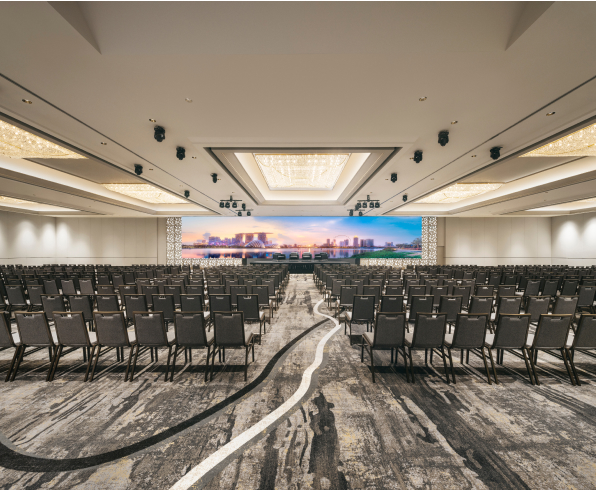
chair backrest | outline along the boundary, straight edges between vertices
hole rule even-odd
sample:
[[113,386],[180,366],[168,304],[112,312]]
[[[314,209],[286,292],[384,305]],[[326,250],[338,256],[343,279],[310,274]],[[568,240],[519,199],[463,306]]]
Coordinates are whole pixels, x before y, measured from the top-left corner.
[[144,346],[168,346],[168,341],[163,312],[159,311],[155,312],[139,311],[135,311],[133,315],[135,333],[138,344]]
[[429,295],[420,295],[414,296],[412,298],[410,310],[409,321],[411,322],[415,321],[418,313],[432,313],[433,309],[433,296]]
[[123,299],[125,295],[136,294],[138,293],[138,290],[136,284],[125,284],[118,286],[118,293],[122,299]]
[[569,327],[572,319],[572,315],[565,314],[561,315],[555,314],[550,315],[544,314],[541,315],[537,326],[532,345],[532,348],[549,350],[552,349],[560,349],[566,346],[567,339],[569,332]]
[[120,311],[120,306],[118,300],[118,296],[115,294],[97,294],[96,297],[96,303],[98,311]]
[[497,305],[497,309],[496,314],[495,321],[498,321],[499,314],[519,314],[521,311],[522,296],[500,296]]
[[172,295],[174,299],[174,303],[177,305],[181,304],[180,303],[180,296],[182,293],[182,286],[178,285],[164,285],[163,288],[163,294],[170,295]]
[[447,286],[433,286],[430,293],[431,294],[433,295],[433,304],[437,307],[440,303],[442,295],[443,296],[447,296],[449,292],[449,287]]
[[387,313],[398,313],[404,311],[404,295],[386,295],[381,296],[380,312]]
[[447,322],[456,322],[457,318],[461,311],[463,298],[462,296],[441,296],[439,305],[438,310],[439,313],[445,313],[447,316]]
[[70,311],[73,312],[77,311],[82,313],[84,321],[93,321],[93,302],[91,296],[87,295],[72,295],[68,297],[70,307]]
[[385,291],[385,295],[389,295],[391,296],[398,295],[402,295],[403,297],[403,290],[404,290],[403,286],[397,285],[387,285]]
[[260,321],[260,315],[258,295],[254,294],[243,294],[237,296],[237,311],[240,311],[244,313],[244,321]]
[[27,346],[38,346],[42,347],[55,345],[47,321],[45,314],[42,312],[37,312],[33,313],[29,312],[15,312],[15,316],[17,324],[17,328],[21,343]]
[[66,311],[64,299],[63,295],[41,295],[43,310],[45,312],[47,320],[53,320],[53,312],[64,312]]
[[181,311],[186,312],[195,312],[204,310],[204,300],[202,294],[184,294],[180,296],[181,302]]
[[62,279],[61,282],[62,295],[75,295],[77,294],[75,285],[74,280],[70,279]]
[[[596,286],[583,286],[583,285],[579,287],[578,302],[577,307],[591,307],[594,303],[596,292]],[[31,298],[31,292],[30,294],[30,300]]]
[[334,279],[332,285],[332,287],[331,294],[336,297],[339,297],[341,290],[342,286],[346,285],[346,280],[344,279]]
[[492,309],[492,304],[493,300],[492,295],[489,297],[484,297],[474,296],[472,297],[469,309],[469,313],[478,315],[479,314],[490,314]]
[[429,313],[417,313],[412,343],[412,348],[437,348],[442,346],[446,330],[446,315],[442,313],[437,314]]
[[79,311],[71,311],[73,312],[55,313],[54,314],[53,318],[59,345],[74,347],[85,347],[90,345],[89,337],[83,312]]
[[497,293],[499,297],[505,296],[512,297],[516,295],[516,287],[511,285],[499,285],[498,287],[498,291]]
[[526,344],[530,326],[531,314],[500,314],[497,324],[493,344],[493,348],[516,349],[524,348]]
[[373,295],[375,298],[375,305],[378,305],[380,300],[381,292],[381,286],[379,285],[369,285],[371,284],[363,286],[363,294],[364,296],[369,295]]
[[490,297],[492,298],[494,291],[494,286],[481,285],[477,285],[476,288],[476,292],[475,296],[480,297]]
[[178,345],[186,347],[195,348],[205,347],[207,344],[207,333],[205,325],[205,321],[203,311],[188,311],[184,312],[175,312],[174,325],[176,336],[176,340]]
[[565,280],[561,291],[561,295],[566,296],[571,296],[576,294],[577,289],[579,282],[578,280]]
[[528,280],[524,291],[524,296],[535,296],[539,295],[540,292],[541,280]]
[[101,295],[108,294],[116,294],[113,286],[111,285],[102,285],[98,284],[97,289],[98,294],[103,294]]
[[252,287],[252,294],[257,294],[259,299],[259,305],[262,306],[268,306],[269,304],[269,290],[268,286],[264,285],[258,285]]
[[36,306],[42,306],[41,295],[45,294],[44,293],[44,287],[41,285],[28,285],[29,300],[31,305]]
[[[247,294],[247,290],[246,286],[242,285],[232,285],[234,286],[230,286],[230,292],[232,305],[236,305],[237,303],[237,296],[240,294]],[[229,310],[223,310],[226,311],[231,311]]]
[[528,298],[528,303],[525,312],[531,315],[531,322],[537,322],[541,314],[547,314],[549,309],[550,301],[550,297],[532,296]]
[[84,295],[94,295],[95,293],[94,287],[92,279],[79,279],[79,281],[80,293]]
[[128,333],[126,327],[126,323],[123,312],[119,311],[100,311],[94,313],[94,319],[98,342],[103,346],[114,347],[119,347],[130,346]]
[[214,331],[215,343],[218,347],[229,348],[246,346],[245,339],[243,313],[240,311],[234,312],[228,311],[230,312],[217,312],[213,313],[214,317]]
[[201,296],[204,292],[204,286],[200,285],[191,284],[191,285],[186,286],[186,294],[201,294]]
[[0,348],[15,347],[14,340],[11,331],[10,323],[8,315],[4,313],[0,313]]
[[582,314],[579,321],[572,345],[574,349],[596,349],[596,314]]
[[232,305],[231,294],[218,294],[216,295],[210,295],[209,298],[210,308],[211,312],[222,311],[226,312],[228,311],[232,311]]
[[353,299],[355,295],[356,295],[358,291],[358,287],[354,285],[347,286],[343,285],[345,286],[341,286],[339,298],[340,305],[345,306],[353,306]]
[[162,294],[158,295],[152,295],[153,307],[154,312],[161,311],[163,314],[164,321],[174,321],[174,316],[175,308],[174,299],[173,295]]
[[45,293],[49,295],[56,295],[60,294],[59,291],[57,284],[55,279],[47,279],[43,281],[43,282]]
[[397,312],[395,313],[378,313],[376,319],[374,333],[373,347],[382,349],[402,347],[404,342],[405,334],[406,318],[404,312]]
[[24,289],[21,285],[11,285],[6,285],[7,298],[10,304],[14,306],[20,306],[27,307],[27,302]]
[[146,296],[142,294],[124,294],[124,304],[125,308],[126,316],[128,320],[133,320],[133,316],[134,312],[144,312],[148,311]]
[[374,321],[375,299],[374,295],[355,295],[353,302],[352,317],[352,321],[356,323],[359,321],[365,321],[372,322]]
[[555,303],[553,309],[553,314],[574,314],[576,310],[578,304],[579,296],[561,296],[556,297]]
[[274,280],[267,280],[263,279],[262,281],[262,285],[268,287],[268,292],[269,296],[274,296],[275,294],[275,284]]
[[489,315],[480,315],[464,314],[460,313],[457,317],[451,347],[464,349],[471,348],[482,348],[484,344],[488,323],[490,318]]
[[426,286],[422,285],[411,285],[413,286],[408,286],[407,291],[407,304],[410,305],[412,301],[412,296],[417,296],[426,295]]

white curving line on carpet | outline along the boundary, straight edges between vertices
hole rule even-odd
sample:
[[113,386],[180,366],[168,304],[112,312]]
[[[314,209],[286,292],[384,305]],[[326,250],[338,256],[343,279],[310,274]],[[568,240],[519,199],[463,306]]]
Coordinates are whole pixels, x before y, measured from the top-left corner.
[[170,490],[185,490],[197,483],[211,470],[235,452],[257,437],[262,435],[268,428],[298,404],[308,391],[311,385],[313,374],[323,361],[325,347],[330,338],[334,336],[341,327],[339,321],[328,315],[319,312],[318,307],[325,300],[320,300],[315,306],[313,310],[316,314],[326,317],[337,325],[321,339],[317,346],[314,362],[303,372],[301,384],[293,395],[275,410],[248,429],[234,438],[188,472],[185,476],[172,486]]

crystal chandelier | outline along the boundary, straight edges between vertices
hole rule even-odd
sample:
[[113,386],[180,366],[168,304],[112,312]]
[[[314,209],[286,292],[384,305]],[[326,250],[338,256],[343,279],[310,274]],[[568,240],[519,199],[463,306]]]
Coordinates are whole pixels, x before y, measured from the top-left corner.
[[10,124],[0,120],[0,154],[12,158],[50,158],[73,159],[84,159],[85,157],[60,146]]
[[30,201],[29,201],[18,199],[13,198],[5,196],[0,196],[0,204],[4,203],[7,204],[15,204],[30,203]]
[[537,157],[586,156],[596,156],[596,123],[582,129],[525,154],[521,157]]
[[253,154],[269,188],[273,190],[332,190],[345,166],[351,154]]
[[458,183],[436,192],[420,200],[416,201],[418,203],[426,203],[430,204],[445,203],[454,203],[473,197],[484,194],[491,191],[499,189],[502,185],[501,183],[460,184]]
[[188,202],[181,198],[163,191],[155,186],[148,184],[103,184],[107,189],[151,204],[185,204]]

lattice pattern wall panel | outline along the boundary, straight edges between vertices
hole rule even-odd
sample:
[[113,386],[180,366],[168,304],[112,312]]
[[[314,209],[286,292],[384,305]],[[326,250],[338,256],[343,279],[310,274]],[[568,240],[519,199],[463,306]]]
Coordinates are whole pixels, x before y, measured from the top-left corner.
[[435,265],[437,261],[437,217],[422,217],[422,257],[419,259],[361,259],[360,265],[370,265],[389,266],[399,268],[404,268],[408,265]]

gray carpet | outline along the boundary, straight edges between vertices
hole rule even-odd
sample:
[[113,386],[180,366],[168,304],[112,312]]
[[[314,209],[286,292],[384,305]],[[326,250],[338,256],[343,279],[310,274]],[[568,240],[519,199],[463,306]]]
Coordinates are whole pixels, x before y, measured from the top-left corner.
[[[595,384],[596,360],[579,354],[575,358],[583,386],[572,387],[561,360],[541,353],[538,366],[541,386],[531,386],[523,361],[508,353],[498,371],[501,384],[488,386],[482,361],[471,355],[469,364],[461,365],[456,355],[457,385],[446,385],[442,360],[435,358],[434,365],[424,366],[424,353],[414,353],[416,384],[406,384],[403,358],[391,366],[388,352],[376,354],[377,384],[372,384],[367,354],[361,364],[359,346],[350,346],[342,328],[326,344],[324,363],[313,379],[305,400],[277,419],[270,429],[214,467],[192,488],[241,489],[522,488],[592,488],[596,486],[596,395]],[[80,351],[64,356],[54,381],[46,384],[47,350],[25,357],[15,383],[0,383],[0,488],[121,489],[168,489],[204,460],[286,402],[300,386],[304,371],[314,362],[317,345],[336,325],[313,310],[321,297],[309,275],[291,276],[284,299],[256,350],[256,361],[249,366],[247,383],[243,378],[243,351],[227,351],[225,365],[217,362],[212,383],[203,382],[205,352],[194,351],[192,365],[179,362],[174,383],[164,383],[166,352],[162,349],[158,363],[151,363],[148,352],[139,358],[134,383],[123,383],[125,364],[116,362],[115,352],[101,357],[94,383],[82,383],[85,370]],[[0,375],[5,374],[13,352],[0,351]],[[322,305],[321,313],[333,314]]]

